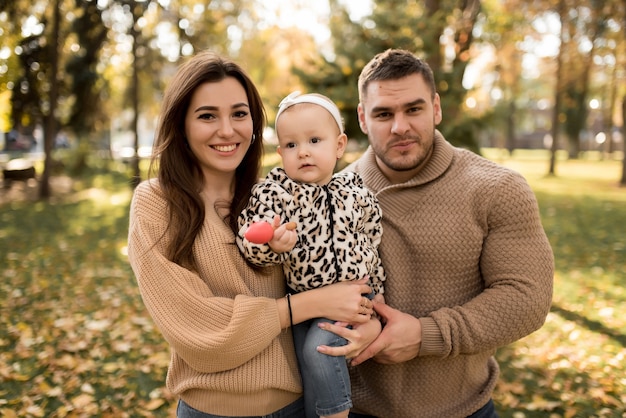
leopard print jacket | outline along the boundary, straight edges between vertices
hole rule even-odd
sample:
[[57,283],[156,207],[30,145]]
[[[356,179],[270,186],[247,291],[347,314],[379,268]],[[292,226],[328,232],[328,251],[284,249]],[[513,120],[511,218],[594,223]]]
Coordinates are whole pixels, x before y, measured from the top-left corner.
[[[312,289],[339,281],[356,280],[369,275],[371,289],[377,294],[383,294],[384,270],[378,252],[382,231],[382,213],[376,197],[364,186],[360,176],[352,172],[336,173],[326,186],[296,182],[290,179],[282,168],[274,168],[261,183],[254,186],[248,206],[238,217],[239,231],[237,243],[244,256],[253,264],[263,266],[282,263],[290,290],[297,292]],[[297,223],[298,240],[293,249],[289,252],[279,254],[272,251],[268,244],[254,244],[244,239],[244,234],[251,222],[264,221],[271,222],[275,215],[279,215],[283,223],[293,221]]]

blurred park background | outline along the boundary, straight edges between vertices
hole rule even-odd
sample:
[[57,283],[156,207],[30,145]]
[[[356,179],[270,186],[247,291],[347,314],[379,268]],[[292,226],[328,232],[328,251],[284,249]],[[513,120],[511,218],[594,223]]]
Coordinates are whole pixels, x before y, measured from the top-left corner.
[[174,399],[164,386],[169,350],[144,309],[125,254],[129,204],[134,185],[145,178],[162,92],[178,63],[199,50],[212,49],[240,61],[258,85],[268,110],[266,170],[279,163],[272,144],[272,125],[278,101],[295,89],[325,93],[340,105],[351,147],[342,165],[357,157],[367,144],[356,122],[357,78],[361,67],[376,53],[390,47],[408,48],[426,59],[434,70],[445,116],[440,128],[450,141],[523,173],[537,195],[544,225],[556,256],[554,305],[543,329],[497,352],[503,374],[495,395],[501,417],[626,417],[626,186],[624,149],[626,101],[626,3],[622,0],[448,0],[428,1],[315,0],[211,0],[0,0],[0,167],[3,173],[0,196],[0,417],[173,417]]

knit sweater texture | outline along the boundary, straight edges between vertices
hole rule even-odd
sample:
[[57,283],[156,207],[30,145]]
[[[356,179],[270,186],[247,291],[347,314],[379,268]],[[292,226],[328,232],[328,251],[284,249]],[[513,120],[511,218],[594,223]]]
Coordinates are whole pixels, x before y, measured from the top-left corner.
[[236,245],[234,233],[214,211],[208,209],[204,224],[192,248],[198,264],[198,272],[193,272],[170,261],[164,256],[169,238],[166,229],[169,221],[168,208],[155,179],[140,183],[134,194],[131,206],[128,254],[146,308],[170,346],[171,356],[166,382],[167,388],[197,410],[218,415],[237,416],[265,415],[282,408],[300,398],[302,390],[290,330],[281,330],[276,299],[285,296],[285,282],[280,265],[256,271],[247,264]]
[[382,418],[451,418],[468,416],[488,402],[498,379],[499,368],[494,357],[497,348],[516,341],[540,328],[544,322],[551,305],[554,268],[553,253],[541,223],[536,199],[525,179],[519,174],[466,150],[453,147],[436,131],[434,150],[428,162],[418,174],[406,183],[392,185],[378,168],[373,151],[369,148],[360,159],[345,169],[360,173],[366,186],[374,192],[382,208],[384,232],[379,249],[387,275],[385,298],[387,304],[419,319],[422,327],[422,341],[418,357],[400,364],[383,365],[371,360],[351,370],[355,410]]

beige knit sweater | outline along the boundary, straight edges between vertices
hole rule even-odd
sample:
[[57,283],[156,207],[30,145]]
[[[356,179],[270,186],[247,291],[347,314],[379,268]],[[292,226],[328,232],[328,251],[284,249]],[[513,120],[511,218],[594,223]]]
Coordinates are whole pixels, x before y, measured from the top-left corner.
[[387,275],[385,299],[389,305],[420,319],[423,338],[419,357],[401,364],[383,365],[370,361],[352,369],[354,405],[357,410],[383,418],[464,417],[476,411],[490,399],[499,374],[499,368],[493,356],[496,349],[528,335],[542,326],[551,305],[554,264],[552,251],[541,224],[535,196],[522,176],[468,151],[454,148],[437,132],[433,156],[423,169],[407,183],[394,185],[379,171],[371,148],[347,170],[359,171],[365,183],[377,196],[383,212],[383,234],[380,252]]
[[236,246],[234,234],[213,211],[209,212],[194,246],[199,272],[194,273],[166,259],[164,255],[167,242],[165,231],[168,220],[168,209],[156,186],[156,181],[140,183],[133,197],[130,213],[129,256],[146,308],[172,349],[167,378],[167,387],[196,409],[212,414],[240,416],[269,414],[293,402],[301,396],[300,380],[290,331],[281,331],[276,299],[285,295],[285,280],[280,266],[270,267],[258,274],[247,265]]

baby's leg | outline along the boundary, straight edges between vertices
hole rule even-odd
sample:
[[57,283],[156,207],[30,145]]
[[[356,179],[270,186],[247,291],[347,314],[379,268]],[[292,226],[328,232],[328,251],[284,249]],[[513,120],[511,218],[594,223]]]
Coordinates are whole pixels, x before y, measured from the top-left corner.
[[305,387],[313,388],[315,395],[315,401],[316,413],[323,417],[347,417],[349,410],[352,406],[350,380],[345,356],[337,357],[319,353],[316,348],[321,345],[333,346],[341,346],[347,344],[347,340],[328,331],[323,330],[318,327],[318,322],[331,322],[323,317],[313,320],[306,337],[302,352],[302,362],[307,371],[303,374],[303,378],[309,379]]

